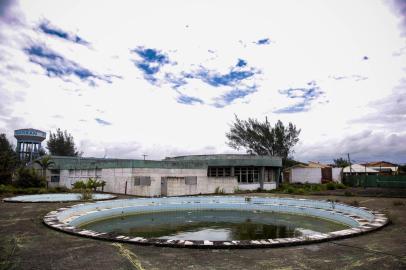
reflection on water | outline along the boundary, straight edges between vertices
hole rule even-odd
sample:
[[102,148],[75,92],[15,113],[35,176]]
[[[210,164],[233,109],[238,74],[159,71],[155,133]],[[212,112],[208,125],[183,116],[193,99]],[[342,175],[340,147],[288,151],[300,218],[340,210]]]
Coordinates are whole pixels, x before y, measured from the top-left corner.
[[268,212],[224,210],[203,210],[201,211],[177,211],[148,213],[119,217],[93,222],[83,226],[81,228],[102,232],[114,232],[130,236],[137,236],[149,238],[201,240],[239,240],[262,239],[278,238],[299,236],[306,232],[327,232],[345,229],[345,225],[316,218],[305,216]]

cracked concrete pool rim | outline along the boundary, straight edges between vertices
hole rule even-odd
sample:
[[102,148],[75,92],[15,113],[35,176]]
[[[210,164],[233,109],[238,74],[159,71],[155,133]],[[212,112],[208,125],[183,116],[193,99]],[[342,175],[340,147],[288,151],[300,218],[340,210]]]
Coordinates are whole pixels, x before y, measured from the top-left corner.
[[[308,244],[340,239],[354,236],[377,230],[389,223],[388,218],[382,213],[362,207],[355,207],[340,203],[304,199],[282,198],[246,197],[238,196],[196,196],[190,197],[145,198],[95,202],[64,207],[50,212],[43,218],[43,222],[51,228],[71,234],[97,239],[145,245],[194,248],[265,248]],[[128,236],[115,233],[100,232],[78,228],[82,224],[104,218],[132,214],[152,212],[175,211],[237,209],[242,209],[252,211],[262,211],[286,213],[311,216],[343,223],[351,227],[348,229],[326,233],[317,233],[310,235],[296,237],[252,240],[211,241],[207,240],[188,240],[160,239]]]

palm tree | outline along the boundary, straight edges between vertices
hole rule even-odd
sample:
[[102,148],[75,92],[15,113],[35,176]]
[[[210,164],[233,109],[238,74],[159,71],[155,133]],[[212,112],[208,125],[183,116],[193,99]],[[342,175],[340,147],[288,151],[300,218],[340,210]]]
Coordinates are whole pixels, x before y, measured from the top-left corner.
[[41,158],[42,159],[35,160],[35,164],[36,162],[42,169],[42,176],[45,177],[46,171],[47,170],[55,164],[54,160],[53,162],[50,155],[46,155]]

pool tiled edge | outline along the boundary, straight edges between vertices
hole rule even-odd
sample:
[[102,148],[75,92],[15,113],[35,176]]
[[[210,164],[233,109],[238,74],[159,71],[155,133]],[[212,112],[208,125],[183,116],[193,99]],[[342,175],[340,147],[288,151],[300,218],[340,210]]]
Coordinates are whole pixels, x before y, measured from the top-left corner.
[[[116,210],[122,211],[130,206],[124,205],[127,201],[133,203],[131,207],[131,212],[134,208],[145,206],[155,207],[160,205],[157,201],[164,199],[164,203],[171,200],[177,208],[184,209],[185,205],[196,203],[196,197],[190,197],[190,199],[183,197],[181,198],[141,199],[120,200],[112,201],[119,207],[113,207],[114,204],[105,202],[80,204],[66,207],[50,212],[43,218],[43,222],[48,226],[54,229],[75,235],[103,240],[137,244],[142,245],[149,245],[167,247],[202,248],[267,248],[308,244],[341,239],[363,234],[379,229],[387,225],[389,221],[387,217],[382,213],[362,207],[354,207],[343,204],[336,204],[333,208],[329,209],[325,207],[327,201],[321,201],[297,199],[280,200],[285,203],[280,205],[287,206],[286,202],[290,202],[289,207],[294,208],[292,212],[299,211],[321,211],[320,213],[335,217],[338,217],[353,220],[358,225],[348,229],[326,233],[321,233],[305,236],[289,238],[264,239],[256,240],[214,241],[205,240],[201,241],[191,240],[158,239],[138,237],[132,237],[118,234],[92,231],[78,228],[70,223],[94,215],[101,214]],[[230,204],[230,200],[223,202],[220,198],[226,197],[203,197],[212,199],[205,200],[206,206],[208,201],[214,206],[226,203]],[[266,204],[262,197],[261,199],[263,205],[270,207],[272,206],[276,207],[277,198],[270,199],[271,203]],[[250,201],[245,201],[245,204],[251,205],[255,205],[251,200],[257,197],[250,197]],[[236,199],[233,203],[241,203],[240,199]],[[344,211],[347,206],[349,211]],[[133,200],[138,200],[136,204]],[[299,203],[295,205],[295,201]]]

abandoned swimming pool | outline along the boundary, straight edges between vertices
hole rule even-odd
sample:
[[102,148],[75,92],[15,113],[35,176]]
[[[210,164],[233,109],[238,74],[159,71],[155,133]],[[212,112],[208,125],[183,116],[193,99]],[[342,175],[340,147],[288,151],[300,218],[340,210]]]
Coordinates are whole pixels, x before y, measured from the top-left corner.
[[81,204],[59,209],[48,213],[44,218],[45,224],[56,229],[73,234],[100,239],[147,245],[168,246],[177,247],[222,248],[272,247],[312,243],[353,236],[380,228],[387,224],[388,220],[384,214],[363,208],[325,201],[284,198],[270,198],[227,196],[199,196],[197,197],[179,197],[130,199]]

